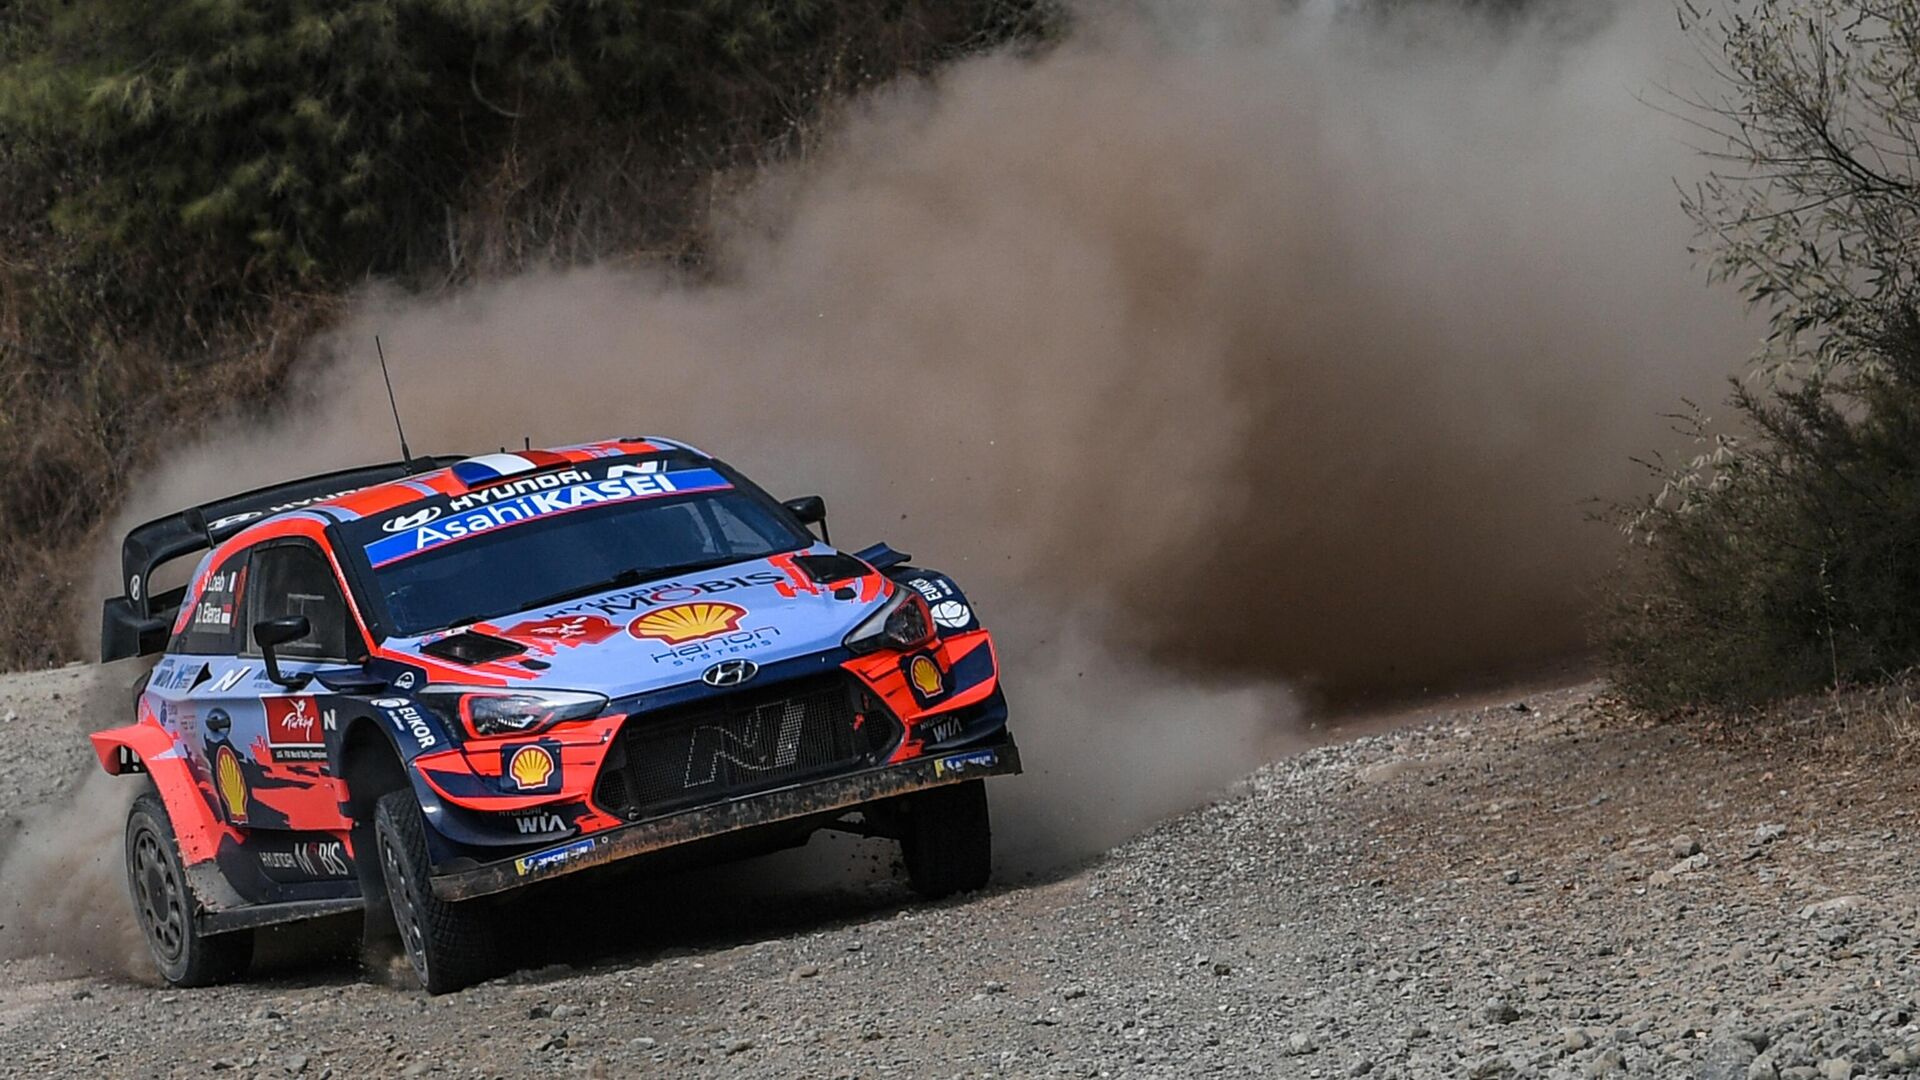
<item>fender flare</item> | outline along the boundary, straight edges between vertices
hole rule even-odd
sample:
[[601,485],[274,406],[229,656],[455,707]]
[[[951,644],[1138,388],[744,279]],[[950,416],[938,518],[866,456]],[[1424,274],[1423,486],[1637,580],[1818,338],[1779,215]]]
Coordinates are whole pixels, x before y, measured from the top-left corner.
[[155,723],[143,722],[90,734],[89,738],[101,766],[110,776],[144,772],[149,775],[168,813],[183,862],[188,866],[213,860],[226,828],[202,793],[188,762],[172,738]]

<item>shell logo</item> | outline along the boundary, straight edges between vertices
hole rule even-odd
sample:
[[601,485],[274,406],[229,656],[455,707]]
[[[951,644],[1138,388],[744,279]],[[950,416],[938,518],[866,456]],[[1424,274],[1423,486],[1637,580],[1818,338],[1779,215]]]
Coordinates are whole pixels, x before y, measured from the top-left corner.
[[509,763],[508,772],[520,790],[536,790],[545,786],[553,775],[555,764],[550,752],[540,746],[524,746],[514,753]]
[[931,657],[923,654],[914,658],[909,667],[909,675],[914,686],[924,698],[938,695],[944,688],[941,674],[937,664]]
[[215,753],[215,781],[229,818],[236,823],[244,823],[247,816],[248,791],[237,755],[230,746],[222,745]]
[[632,621],[627,628],[635,638],[663,640],[671,646],[702,639],[738,629],[747,611],[733,604],[703,601],[680,604],[645,613]]

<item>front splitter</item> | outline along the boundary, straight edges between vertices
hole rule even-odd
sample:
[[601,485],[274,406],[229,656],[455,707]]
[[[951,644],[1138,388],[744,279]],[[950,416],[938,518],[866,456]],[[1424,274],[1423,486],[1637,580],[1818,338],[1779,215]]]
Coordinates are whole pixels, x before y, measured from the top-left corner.
[[1002,742],[941,753],[901,764],[879,767],[676,812],[474,867],[436,874],[431,881],[436,898],[453,901],[495,894],[625,859],[744,829],[841,810],[921,790],[997,775],[1018,774],[1021,770],[1018,749],[1009,735]]

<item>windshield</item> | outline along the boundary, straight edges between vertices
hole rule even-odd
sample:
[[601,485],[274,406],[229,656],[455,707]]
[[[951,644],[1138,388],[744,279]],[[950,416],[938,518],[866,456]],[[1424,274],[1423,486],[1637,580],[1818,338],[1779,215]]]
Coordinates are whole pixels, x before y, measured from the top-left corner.
[[794,550],[811,544],[811,536],[798,530],[763,501],[737,488],[718,491],[599,503],[461,533],[439,542],[418,541],[412,553],[378,562],[378,545],[368,546],[374,581],[394,633],[404,636],[500,617],[598,592]]

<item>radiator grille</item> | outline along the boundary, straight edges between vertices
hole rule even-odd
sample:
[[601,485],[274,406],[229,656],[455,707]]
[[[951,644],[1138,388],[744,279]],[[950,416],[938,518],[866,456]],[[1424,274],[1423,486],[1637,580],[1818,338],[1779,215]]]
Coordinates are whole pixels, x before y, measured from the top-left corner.
[[609,813],[639,818],[826,775],[878,761],[897,739],[899,726],[883,706],[838,674],[739,691],[689,706],[636,715],[625,723],[595,785],[595,801]]

